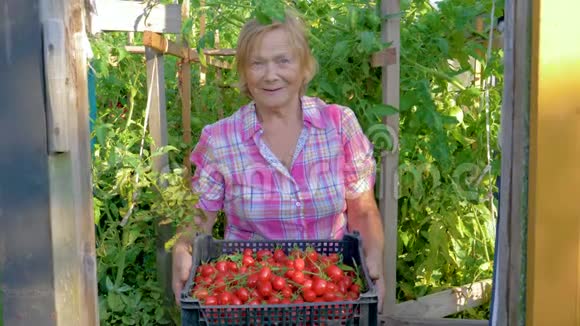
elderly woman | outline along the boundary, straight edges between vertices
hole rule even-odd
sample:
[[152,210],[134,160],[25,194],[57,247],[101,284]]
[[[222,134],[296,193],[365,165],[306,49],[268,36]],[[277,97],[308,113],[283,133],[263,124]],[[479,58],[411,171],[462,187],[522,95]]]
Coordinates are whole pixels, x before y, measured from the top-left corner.
[[[381,301],[384,294],[382,268],[384,242],[380,216],[373,193],[376,164],[373,157],[372,145],[364,134],[352,110],[343,106],[326,104],[322,100],[304,96],[305,89],[315,74],[316,63],[310,51],[303,25],[297,16],[287,10],[284,22],[275,21],[267,26],[252,20],[245,25],[239,37],[236,57],[241,91],[253,100],[232,115],[204,128],[198,143],[190,157],[196,169],[192,184],[194,191],[199,194],[199,206],[208,218],[197,225],[210,234],[219,210],[223,210],[227,218],[225,239],[340,239],[345,232],[357,230],[361,236],[368,269],[371,276],[377,283]],[[177,300],[191,270],[191,256],[187,248],[191,240],[183,237],[173,249],[173,289]]]

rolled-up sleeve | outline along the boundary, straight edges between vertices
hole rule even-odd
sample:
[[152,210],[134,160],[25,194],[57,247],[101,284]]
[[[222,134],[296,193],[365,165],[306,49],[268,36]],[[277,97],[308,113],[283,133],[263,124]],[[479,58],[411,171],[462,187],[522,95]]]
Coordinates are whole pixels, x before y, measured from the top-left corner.
[[200,138],[190,156],[190,160],[195,167],[195,171],[191,185],[193,190],[199,197],[199,201],[196,207],[208,211],[217,211],[223,209],[224,193],[224,179],[222,174],[219,169],[219,160],[216,158],[215,153],[211,146],[211,133],[210,126],[206,126],[202,131]]
[[353,199],[374,187],[376,171],[376,162],[373,155],[373,146],[363,131],[353,111],[349,108],[344,108],[341,124],[342,130],[342,140],[344,148],[345,163],[344,168],[344,175],[346,194],[346,199]]

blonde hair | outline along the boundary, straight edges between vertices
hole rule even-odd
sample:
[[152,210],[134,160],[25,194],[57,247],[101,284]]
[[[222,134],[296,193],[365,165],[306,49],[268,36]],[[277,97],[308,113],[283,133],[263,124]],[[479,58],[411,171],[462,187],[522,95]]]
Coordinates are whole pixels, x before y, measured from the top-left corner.
[[253,50],[261,41],[265,33],[277,29],[282,29],[287,32],[292,47],[296,49],[304,78],[301,89],[300,96],[304,95],[308,84],[313,78],[316,73],[317,68],[317,64],[316,60],[312,54],[308,42],[304,22],[294,10],[286,9],[284,21],[273,21],[268,25],[262,25],[255,19],[248,21],[241,30],[238,40],[236,52],[236,67],[239,77],[239,86],[241,93],[251,98],[252,97],[248,89],[246,79],[246,72],[249,64],[249,60]]

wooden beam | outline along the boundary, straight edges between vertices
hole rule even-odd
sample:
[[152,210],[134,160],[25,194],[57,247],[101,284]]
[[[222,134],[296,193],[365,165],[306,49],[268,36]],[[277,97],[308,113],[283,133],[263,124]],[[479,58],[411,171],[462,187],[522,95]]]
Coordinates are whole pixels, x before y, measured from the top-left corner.
[[[165,38],[162,34],[150,32],[145,32],[143,40],[144,45],[150,47],[163,54],[168,54],[188,60],[192,62],[200,62],[198,52],[194,49],[180,45]],[[230,63],[216,59],[212,57],[208,57],[206,61],[208,65],[218,67],[224,69],[232,69],[233,66]],[[134,51],[138,51],[138,48],[131,47],[130,49]]]
[[198,55],[196,51],[186,46],[185,47],[178,44],[165,38],[162,34],[161,34],[148,31],[143,34],[143,43],[144,45],[152,48],[158,52],[162,54],[168,54],[188,60],[199,61]]
[[526,208],[527,204],[526,198],[523,194],[527,193],[527,185],[528,155],[526,151],[529,145],[527,120],[529,121],[530,53],[531,14],[530,0],[507,1],[505,6],[504,59],[504,86],[501,117],[501,147],[502,155],[499,215],[497,226],[496,262],[494,280],[493,304],[491,308],[492,324],[497,325],[518,325],[523,319],[523,298],[522,266],[524,262],[522,255],[525,244],[523,231],[525,227],[527,216]]
[[390,65],[397,64],[398,62],[397,51],[395,48],[388,48],[383,50],[372,55],[371,60],[371,66],[374,67],[382,67],[385,65],[389,66]]
[[[210,57],[217,56],[215,57],[222,56],[224,57],[229,56],[236,56],[236,49],[204,49],[203,52],[207,56],[212,56]],[[145,54],[145,46],[141,45],[128,45],[124,47],[128,52],[136,54]],[[193,58],[197,55],[197,51],[195,49],[191,49],[196,53]],[[195,58],[194,62],[199,62],[199,60]],[[158,49],[161,51],[161,44]],[[221,67],[225,70],[226,68]],[[216,61],[211,61],[214,62]],[[226,64],[228,63],[223,63]],[[230,67],[231,70],[231,66]]]
[[147,2],[135,1],[109,0],[99,0],[95,2],[96,6],[96,12],[92,17],[92,32],[96,33],[100,31],[115,31],[138,32],[151,31],[161,33],[178,34],[181,30],[181,19],[180,6],[176,4],[158,5],[149,8]]
[[[88,119],[89,113],[87,71],[87,56],[85,26],[86,2],[82,0],[45,0],[40,2],[40,14],[46,33],[51,33],[57,29],[56,38],[47,35],[50,42],[46,50],[58,58],[47,61],[46,80],[47,88],[50,92],[49,106],[58,105],[58,114],[66,115],[67,122],[60,131],[67,136],[67,151],[54,150],[49,153],[50,216],[56,312],[53,317],[59,325],[99,325],[94,222],[92,196],[89,123]],[[63,64],[57,69],[49,66],[56,63]],[[66,87],[66,91],[62,89],[55,91],[55,87]]]
[[577,14],[580,10],[580,2],[576,0],[532,0],[531,5],[531,66],[529,158],[528,227],[526,276],[525,323],[530,326],[549,325],[580,325],[580,104],[580,43],[577,36],[580,26]]
[[[398,196],[398,176],[399,154],[398,142],[399,134],[399,114],[385,117],[385,123],[393,138],[394,138],[392,151],[382,153],[382,165],[380,175],[380,208],[383,219],[383,226],[385,238],[384,260],[385,286],[386,290],[382,312],[387,315],[395,313],[396,295],[397,238]],[[392,42],[391,48],[395,51],[394,57],[396,64],[389,65],[386,61],[382,66],[382,82],[383,88],[382,92],[383,102],[394,107],[399,108],[400,70],[399,62],[400,48],[400,19],[397,15],[382,23],[382,42]],[[393,15],[400,12],[400,0],[386,0],[381,2],[381,16]]]
[[[153,49],[146,47],[148,103],[149,107],[149,129],[153,142],[151,145],[151,153],[153,153],[159,148],[168,145],[165,90],[164,75],[164,63],[163,54],[157,52]],[[171,286],[171,254],[165,251],[165,242],[171,238],[173,231],[170,224],[160,225],[155,222],[156,234],[157,238],[156,245],[157,271],[158,279],[164,292],[164,298],[171,301],[173,297]],[[168,158],[167,153],[153,158],[153,170],[158,173],[166,173],[169,171]],[[159,221],[167,217],[159,216]]]
[[491,280],[486,280],[469,284],[432,294],[413,300],[402,303],[396,305],[396,316],[408,316],[424,318],[441,318],[472,308],[479,306],[491,298]]
[[426,319],[416,318],[402,317],[386,316],[381,318],[382,324],[386,326],[486,326],[490,323],[486,320],[455,319],[440,318],[438,319]]
[[236,54],[236,50],[234,49],[206,49],[202,52],[207,56],[235,56]]
[[[224,118],[223,97],[223,88],[220,87],[218,91],[218,95],[216,103],[218,114],[218,119],[222,119]],[[218,85],[222,85],[222,70],[219,68],[217,68],[216,75],[216,81]],[[215,30],[215,44],[218,48],[219,47],[220,41],[220,37],[219,30]]]
[[[182,105],[182,125],[183,141],[186,145],[187,150],[183,159],[183,164],[186,169],[185,177],[189,178],[191,166],[191,163],[189,159],[189,154],[190,146],[192,146],[191,121],[191,75],[191,64],[189,60],[183,59],[180,65],[179,74],[179,87]],[[190,7],[190,0],[184,0],[182,3],[182,18],[185,22],[189,17]],[[185,47],[189,47],[185,37],[182,37],[182,43]]]
[[70,149],[68,135],[68,107],[67,102],[68,86],[66,85],[67,75],[66,53],[67,49],[65,46],[66,39],[65,24],[63,20],[54,16],[43,20],[43,46],[45,69],[45,81],[47,90],[46,94],[47,102],[47,126],[49,130],[48,137],[49,152],[68,152]]
[[[200,38],[204,38],[206,31],[206,21],[205,0],[200,0],[201,15],[199,24],[200,28]],[[199,73],[199,82],[202,87],[206,85],[206,69],[207,68],[202,65],[200,68]],[[203,100],[202,102],[202,111],[206,112],[206,107],[203,103]]]

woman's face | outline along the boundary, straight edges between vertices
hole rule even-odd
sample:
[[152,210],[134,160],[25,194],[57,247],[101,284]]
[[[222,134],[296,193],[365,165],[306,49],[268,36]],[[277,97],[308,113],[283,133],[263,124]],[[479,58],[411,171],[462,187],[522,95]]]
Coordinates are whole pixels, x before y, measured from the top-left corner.
[[266,32],[263,36],[262,40],[255,47],[249,57],[249,63],[246,74],[246,78],[248,89],[252,96],[257,106],[264,109],[284,110],[298,103],[303,80],[302,70],[300,66],[299,58],[296,53],[297,51],[291,47],[288,36],[285,30],[279,28]]

